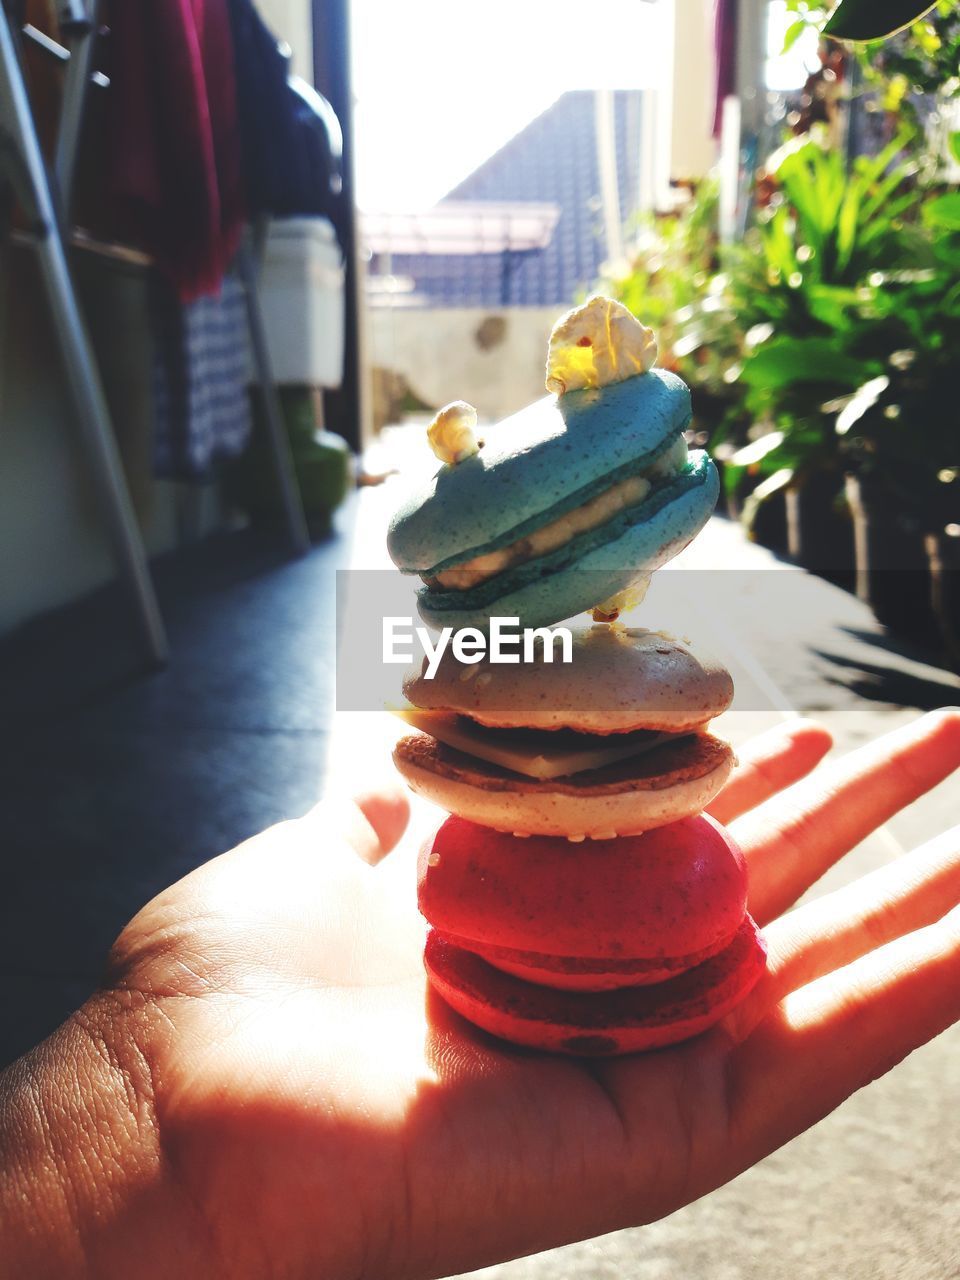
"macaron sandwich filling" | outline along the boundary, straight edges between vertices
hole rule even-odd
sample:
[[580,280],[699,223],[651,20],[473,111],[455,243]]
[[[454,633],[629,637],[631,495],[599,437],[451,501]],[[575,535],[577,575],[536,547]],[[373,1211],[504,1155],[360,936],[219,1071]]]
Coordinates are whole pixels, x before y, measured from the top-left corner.
[[428,429],[429,442],[443,465],[416,488],[394,514],[388,533],[388,551],[401,572],[419,575],[425,584],[418,597],[420,615],[429,625],[488,627],[490,616],[522,616],[527,626],[551,625],[631,589],[689,542],[704,524],[716,502],[720,482],[711,460],[702,450],[688,451],[684,434],[692,418],[689,388],[674,374],[651,366],[657,350],[651,334],[623,308],[613,316],[609,300],[595,299],[582,308],[575,330],[561,322],[550,341],[546,383],[549,395],[477,435],[475,410],[460,400],[441,409]]
[[489,728],[458,714],[411,710],[399,714],[420,732],[399,739],[393,760],[413,791],[441,805],[494,829],[520,835],[559,835],[570,841],[605,840],[662,826],[682,816],[697,813],[719,792],[735,761],[730,745],[706,732],[667,733],[646,729],[599,734],[568,729]]
[[446,650],[430,679],[424,665],[409,672],[402,687],[408,705],[398,713],[416,733],[401,739],[394,750],[395,764],[414,792],[493,829],[524,835],[565,836],[568,840],[605,839],[655,828],[702,810],[725,783],[735,761],[730,746],[707,731],[709,722],[730,706],[733,684],[723,665],[677,638],[647,629],[602,625],[572,626],[569,662],[502,666],[486,660],[468,665]]
[[453,815],[423,848],[418,869],[418,902],[430,926],[424,957],[431,982],[452,1007],[480,1027],[515,1042],[565,1053],[603,1055],[665,1046],[706,1030],[738,1003],[763,973],[766,951],[746,907],[746,875],[742,855],[727,833],[708,817],[687,818],[659,831],[577,852],[551,839],[532,840],[519,849],[515,842]]
[[[505,570],[550,556],[582,536],[598,531],[614,536],[622,526],[638,522],[644,518],[644,504],[653,492],[661,499],[669,499],[671,483],[684,475],[689,467],[688,450],[685,437],[681,434],[661,452],[651,465],[639,473],[617,481],[574,506],[569,510],[507,543],[482,549],[477,553],[468,552],[465,558],[420,576],[433,591],[469,591]],[[550,561],[544,561],[538,568],[540,572],[549,571]],[[650,505],[650,515],[660,506],[657,502]]]
[[[705,452],[687,450],[684,433],[690,419],[689,391],[675,375],[654,369],[654,335],[617,302],[595,297],[560,320],[551,335],[546,383],[549,396],[477,438],[475,410],[458,400],[439,412],[427,436],[443,467],[396,512],[387,543],[398,568],[425,579],[417,606],[428,624],[488,627],[492,617],[515,617],[528,629],[567,621],[571,652],[560,662],[541,654],[516,665],[458,658],[453,648],[406,675],[402,716],[411,730],[395,746],[394,763],[412,790],[451,814],[423,847],[418,868],[418,903],[429,926],[423,960],[432,989],[469,1023],[504,1040],[547,1051],[594,1057],[671,1045],[707,1030],[745,998],[765,970],[765,945],[747,910],[747,868],[732,837],[704,813],[736,763],[730,746],[708,730],[734,697],[726,668],[676,637],[615,620],[641,600],[650,573],[679,551],[705,525],[718,495],[717,474]],[[569,618],[589,610],[596,625],[570,625]]]

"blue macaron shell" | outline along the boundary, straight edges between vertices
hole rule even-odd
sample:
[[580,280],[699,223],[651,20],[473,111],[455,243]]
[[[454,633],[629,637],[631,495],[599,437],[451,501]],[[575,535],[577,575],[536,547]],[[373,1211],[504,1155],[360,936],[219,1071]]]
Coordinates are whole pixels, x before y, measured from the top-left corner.
[[418,611],[426,625],[439,629],[446,626],[487,628],[491,616],[519,618],[521,627],[552,626],[587,610],[632,584],[638,577],[663,565],[696,536],[712,514],[719,494],[719,478],[709,455],[695,451],[685,472],[657,498],[599,528],[583,533],[554,554],[507,570],[470,591],[440,593],[424,588],[418,594]]
[[614,481],[648,466],[674,441],[690,420],[690,392],[683,381],[665,370],[655,370],[600,389],[587,389],[544,398],[487,431],[481,452],[456,465],[445,465],[408,497],[393,517],[388,534],[388,550],[395,564],[404,571],[433,574],[457,562],[500,548],[584,502]]

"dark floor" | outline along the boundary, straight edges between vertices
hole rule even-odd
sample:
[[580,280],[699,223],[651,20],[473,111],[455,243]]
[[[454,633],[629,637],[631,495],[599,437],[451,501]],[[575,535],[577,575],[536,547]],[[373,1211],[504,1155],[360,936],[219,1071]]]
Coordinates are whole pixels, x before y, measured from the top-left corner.
[[155,576],[173,653],[167,670],[144,674],[124,601],[114,589],[29,624],[0,644],[0,796],[4,822],[4,888],[0,920],[0,1067],[50,1032],[94,986],[107,948],[123,924],[155,893],[191,868],[278,820],[304,811],[317,799],[332,708],[335,649],[335,569],[344,563],[352,525],[349,511],[340,519],[341,531],[299,560],[287,560],[278,542],[244,533],[214,538],[191,550],[159,560]]

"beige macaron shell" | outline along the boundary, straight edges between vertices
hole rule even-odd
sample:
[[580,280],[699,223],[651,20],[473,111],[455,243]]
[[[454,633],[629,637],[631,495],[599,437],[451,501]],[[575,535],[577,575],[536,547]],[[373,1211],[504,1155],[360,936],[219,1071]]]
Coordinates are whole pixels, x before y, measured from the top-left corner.
[[733,682],[727,670],[717,660],[695,650],[684,641],[660,632],[602,624],[571,629],[573,636],[573,662],[561,663],[559,642],[554,648],[554,661],[509,664],[493,663],[487,657],[474,665],[458,662],[448,647],[432,680],[426,678],[426,665],[407,674],[403,688],[408,701],[420,709],[456,712],[487,726],[551,729],[568,728],[599,734],[630,731],[639,728],[679,733],[698,728],[723,712],[733,699]]
[[[393,754],[396,767],[414,792],[443,809],[494,830],[525,835],[565,836],[569,839],[602,839],[647,831],[701,812],[720,791],[735,765],[735,754],[725,743],[709,738],[712,749],[704,763],[667,770],[664,774],[638,778],[625,787],[562,785],[574,780],[557,780],[555,784],[494,776],[502,772],[474,761],[473,770],[438,769],[429,739],[424,738],[421,752],[404,745]],[[657,756],[655,752],[645,759],[652,765]]]

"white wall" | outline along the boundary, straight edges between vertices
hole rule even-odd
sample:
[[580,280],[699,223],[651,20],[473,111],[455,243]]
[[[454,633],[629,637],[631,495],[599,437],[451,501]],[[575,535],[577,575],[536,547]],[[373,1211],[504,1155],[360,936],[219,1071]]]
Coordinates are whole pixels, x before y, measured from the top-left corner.
[[[4,293],[0,302],[0,633],[37,613],[66,602],[114,578],[115,568],[101,513],[89,484],[85,458],[79,447],[77,425],[31,251],[7,247],[0,265]],[[178,519],[185,509],[192,514],[193,499],[180,486],[154,480],[151,474],[152,415],[146,281],[140,269],[95,261],[86,255],[75,271],[97,341],[98,360],[109,396],[134,502],[150,551],[167,550],[178,542]]]
[[712,135],[715,83],[715,72],[713,47],[714,9],[713,0],[674,0],[674,52],[671,92],[671,145],[670,178],[678,180],[701,178],[709,172],[717,158],[717,147]]
[[[433,408],[459,398],[476,406],[482,417],[500,419],[544,394],[545,362],[549,335],[560,308],[518,308],[495,311],[471,308],[434,310],[377,307],[368,312],[368,358],[372,366],[402,374],[415,394]],[[485,349],[478,337],[485,322],[487,330],[496,329],[498,320],[503,322],[503,340]]]

